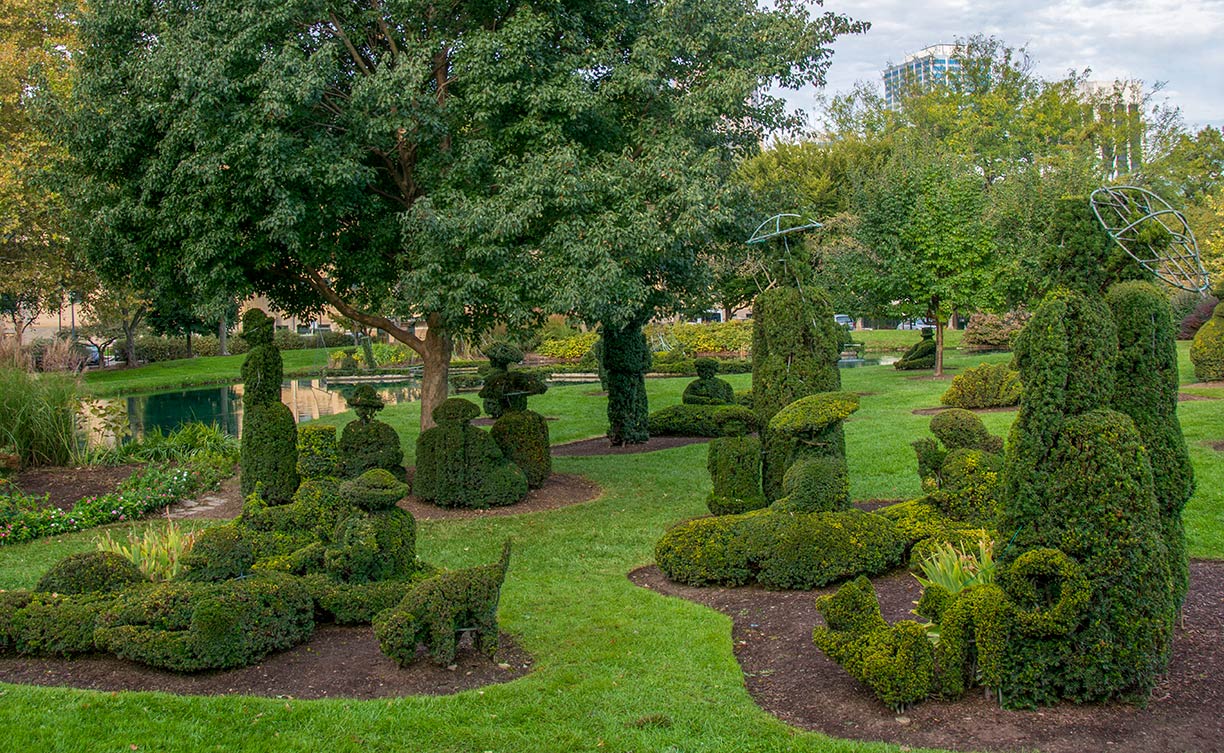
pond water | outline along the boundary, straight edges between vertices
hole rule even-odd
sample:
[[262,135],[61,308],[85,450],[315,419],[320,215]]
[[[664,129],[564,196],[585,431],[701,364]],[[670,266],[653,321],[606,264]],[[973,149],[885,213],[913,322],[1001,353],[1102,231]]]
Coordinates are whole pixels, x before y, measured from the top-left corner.
[[[241,432],[243,384],[189,389],[99,401],[103,405],[117,405],[126,412],[132,436],[138,437],[155,428],[168,432],[185,423],[197,421],[207,424],[216,424],[229,434],[239,436]],[[323,378],[289,380],[283,383],[281,400],[293,410],[296,421],[323,418],[348,411],[346,398],[357,385],[352,383],[339,383]],[[420,384],[414,381],[370,382],[387,405],[419,400]]]

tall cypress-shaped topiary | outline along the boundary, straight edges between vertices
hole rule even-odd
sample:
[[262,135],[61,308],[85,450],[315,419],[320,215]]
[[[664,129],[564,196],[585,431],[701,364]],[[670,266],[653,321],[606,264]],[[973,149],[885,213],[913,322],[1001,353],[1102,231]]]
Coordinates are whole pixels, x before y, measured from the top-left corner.
[[1130,416],[1133,420],[1151,460],[1154,487],[1174,579],[1176,603],[1180,607],[1188,587],[1189,575],[1182,512],[1195,488],[1193,469],[1177,415],[1179,381],[1174,323],[1168,299],[1159,289],[1148,283],[1131,282],[1114,285],[1108,292],[1107,299],[1117,327],[1119,350],[1115,368],[1116,379],[1112,407]]
[[244,414],[241,444],[241,489],[244,496],[251,494],[259,486],[268,504],[286,504],[290,502],[299,482],[296,466],[298,458],[296,425],[291,410],[280,401],[283,366],[280,354],[273,342],[273,320],[258,309],[250,309],[243,316],[243,337],[252,346],[241,368],[244,385]]
[[840,388],[840,376],[836,364],[839,356],[838,341],[832,308],[824,291],[817,288],[803,290],[784,287],[761,292],[754,301],[753,360],[753,403],[762,429],[763,455],[763,487],[766,498],[772,501],[781,496],[783,475],[792,453],[792,440],[775,436],[768,428],[770,421],[782,408],[800,398],[818,393],[835,391]]
[[651,354],[640,322],[634,321],[622,328],[604,328],[602,335],[602,363],[607,373],[608,408],[607,413],[609,422],[608,439],[613,446],[645,443],[649,438],[648,425],[649,409],[645,385],[645,375],[651,364]]
[[1215,381],[1224,380],[1224,302],[1216,305],[1211,317],[1199,329],[1193,338],[1190,350],[1190,357],[1194,368],[1195,378],[1201,381]]

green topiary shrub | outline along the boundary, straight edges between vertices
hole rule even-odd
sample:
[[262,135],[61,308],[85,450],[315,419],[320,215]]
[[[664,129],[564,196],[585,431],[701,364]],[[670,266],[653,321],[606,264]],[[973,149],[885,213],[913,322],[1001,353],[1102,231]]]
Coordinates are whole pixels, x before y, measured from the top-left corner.
[[525,411],[527,407],[527,398],[532,395],[542,394],[547,390],[547,386],[539,375],[528,372],[511,370],[511,365],[523,361],[523,351],[507,343],[498,341],[483,350],[490,361],[490,369],[484,376],[479,396],[483,401],[484,411],[494,418],[499,418],[508,411]]
[[314,604],[308,591],[299,578],[277,574],[266,574],[218,583],[171,582],[121,599],[100,614],[94,637],[97,646],[122,658],[181,673],[252,665],[273,651],[289,648],[307,639],[314,629]]
[[351,506],[366,511],[377,511],[395,508],[397,502],[408,494],[408,485],[400,481],[390,472],[380,468],[376,468],[364,472],[359,477],[341,483],[339,487],[340,496]]
[[1022,394],[1022,384],[1019,377],[1019,373],[1006,364],[987,364],[983,363],[955,376],[948,390],[944,392],[940,399],[943,405],[964,409],[1003,407],[1018,405]]
[[339,448],[345,476],[357,476],[371,469],[380,468],[390,472],[402,481],[406,479],[406,471],[403,465],[403,451],[398,433],[388,424],[374,419],[375,414],[384,408],[384,402],[370,385],[359,385],[348,400],[349,406],[358,414],[358,418],[345,426],[340,439]]
[[692,405],[726,405],[735,404],[735,392],[731,384],[717,377],[718,363],[715,359],[702,358],[695,361],[695,365],[699,378],[687,385],[682,396],[682,403]]
[[339,624],[370,624],[379,613],[396,606],[415,585],[435,573],[427,568],[419,568],[410,578],[402,580],[387,580],[363,583],[343,583],[323,574],[306,575],[302,580],[314,600],[316,613]]
[[33,593],[20,591],[0,593],[0,608],[4,609],[0,621],[0,652],[9,651],[25,655],[48,655],[69,656],[95,652],[94,634],[99,612],[111,604],[118,596],[112,593],[92,593],[73,595],[53,593]]
[[280,402],[283,377],[283,361],[273,341],[273,320],[260,309],[249,309],[242,317],[243,328],[242,337],[251,347],[242,365],[241,374],[244,387],[243,396],[244,406]]
[[382,651],[403,667],[415,661],[418,646],[424,644],[431,660],[442,666],[450,665],[455,659],[457,638],[460,630],[472,629],[473,648],[492,659],[499,645],[497,614],[500,592],[509,564],[510,544],[507,540],[501,559],[496,563],[441,574],[417,584],[397,606],[378,615],[372,623]]
[[756,428],[756,415],[751,411],[738,405],[672,405],[649,415],[649,431],[652,436],[702,436],[707,437],[738,436],[753,432]]
[[195,542],[190,552],[184,556],[182,569],[176,580],[200,582],[217,582],[242,577],[248,574],[255,562],[254,546],[249,536],[238,525],[223,525],[206,529],[197,534]]
[[930,430],[947,450],[964,449],[975,449],[993,453],[1002,452],[1004,440],[989,433],[984,424],[978,416],[968,410],[952,407],[933,416],[930,425]]
[[505,457],[515,464],[525,475],[529,488],[539,489],[552,473],[549,430],[547,420],[535,411],[513,410],[502,414],[491,428],[490,433]]
[[988,527],[995,527],[1000,510],[998,499],[1001,489],[1003,460],[1000,456],[977,449],[956,449],[947,454],[940,471],[941,489],[928,497],[943,516],[959,522]]
[[735,400],[735,404],[740,405],[749,409],[754,409],[753,394],[752,389],[751,388],[744,390],[738,390],[734,391]]
[[741,585],[754,580],[769,588],[810,589],[861,574],[877,574],[900,563],[905,550],[905,541],[886,518],[856,510],[828,513],[794,513],[765,509],[744,514],[695,519],[670,528],[656,546],[656,563],[670,579],[691,585]]
[[609,423],[608,438],[613,446],[645,443],[649,437],[648,419],[649,409],[644,377],[651,365],[651,353],[643,332],[641,321],[633,321],[621,328],[604,327],[600,341],[600,362],[607,375],[608,406],[607,410]]
[[417,441],[414,489],[416,496],[442,506],[475,508],[507,505],[520,501],[528,492],[527,478],[516,465],[505,457],[490,434],[468,424],[480,411],[473,403],[457,398],[451,398],[440,404],[433,413],[437,426],[422,432]]
[[70,555],[60,560],[40,578],[35,590],[42,592],[52,592],[60,594],[83,594],[97,592],[114,592],[147,580],[137,567],[128,559],[116,553],[100,551],[88,551]]
[[937,345],[933,337],[935,331],[927,326],[921,329],[921,340],[904,353],[902,357],[893,364],[896,370],[913,370],[932,369],[935,364]]
[[401,579],[410,576],[416,568],[415,542],[416,520],[405,510],[395,508],[350,515],[338,524],[331,543],[323,552],[323,565],[327,573],[339,580],[352,583],[362,583],[391,579]]
[[792,458],[794,440],[775,438],[767,427],[777,412],[799,398],[840,389],[840,375],[836,365],[839,357],[838,336],[832,308],[824,291],[815,287],[804,291],[783,287],[764,291],[754,301],[753,350],[753,406],[762,429],[763,457],[763,488],[766,498],[771,501],[781,496],[783,475]]
[[308,423],[298,428],[298,452],[297,471],[300,478],[304,480],[338,476],[341,472],[341,466],[336,427],[317,423]]
[[1190,581],[1182,511],[1196,488],[1193,469],[1177,415],[1179,381],[1174,324],[1168,301],[1160,289],[1150,284],[1133,282],[1114,285],[1105,296],[1117,326],[1119,351],[1115,369],[1116,383],[1110,406],[1131,417],[1148,453],[1152,467],[1154,490],[1175,583],[1175,601],[1180,608]]
[[761,460],[761,445],[758,438],[750,436],[715,438],[708,445],[708,469],[714,486],[707,499],[707,505],[713,515],[738,514],[765,507],[767,503],[761,490],[760,464]]
[[[334,478],[326,477],[304,480],[295,493],[292,508],[292,520],[286,522],[300,530],[307,531],[316,539],[325,543],[329,542],[338,522],[352,512],[352,508],[341,493],[341,482]],[[404,485],[393,478],[401,489]],[[243,515],[244,520],[254,516]]]
[[254,492],[257,485],[268,504],[277,505],[289,503],[300,481],[297,472],[296,424],[291,410],[281,402],[244,406],[243,430],[241,441],[241,490],[244,496]]
[[794,512],[829,512],[847,510],[851,507],[849,492],[849,474],[845,458],[827,456],[803,458],[795,462],[787,470],[783,480],[783,492],[785,496],[774,503],[775,507],[784,506],[786,510]]

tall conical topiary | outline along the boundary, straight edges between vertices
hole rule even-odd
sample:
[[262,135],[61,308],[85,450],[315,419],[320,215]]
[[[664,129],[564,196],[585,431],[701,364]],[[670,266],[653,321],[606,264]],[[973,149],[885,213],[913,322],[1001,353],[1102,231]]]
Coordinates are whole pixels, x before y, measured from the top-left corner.
[[250,309],[243,316],[243,337],[252,346],[241,368],[244,385],[243,402],[243,423],[241,443],[241,489],[244,497],[261,488],[264,500],[273,505],[290,503],[299,483],[299,476],[296,468],[298,459],[296,422],[290,409],[280,401],[283,366],[280,354],[273,342],[273,320],[258,309]]
[[840,390],[840,375],[836,365],[839,357],[838,338],[832,308],[824,291],[818,288],[803,290],[783,287],[764,291],[754,300],[753,359],[753,402],[762,429],[763,455],[763,487],[766,498],[772,501],[782,496],[783,475],[791,457],[793,440],[776,436],[767,428],[771,419],[784,407],[801,397]]
[[622,328],[605,328],[602,333],[602,364],[607,374],[609,441],[614,446],[645,443],[649,438],[648,421],[649,409],[645,385],[645,375],[651,364],[651,353],[640,322],[632,322]]

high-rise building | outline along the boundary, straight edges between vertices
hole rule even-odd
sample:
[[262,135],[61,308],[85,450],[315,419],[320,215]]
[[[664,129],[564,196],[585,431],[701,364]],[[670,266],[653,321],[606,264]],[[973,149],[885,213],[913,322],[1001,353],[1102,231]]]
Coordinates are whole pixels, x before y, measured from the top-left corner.
[[896,107],[904,91],[909,87],[947,82],[949,75],[960,69],[960,61],[955,55],[958,47],[953,44],[936,44],[909,55],[899,64],[889,63],[883,73],[886,105],[890,108]]

